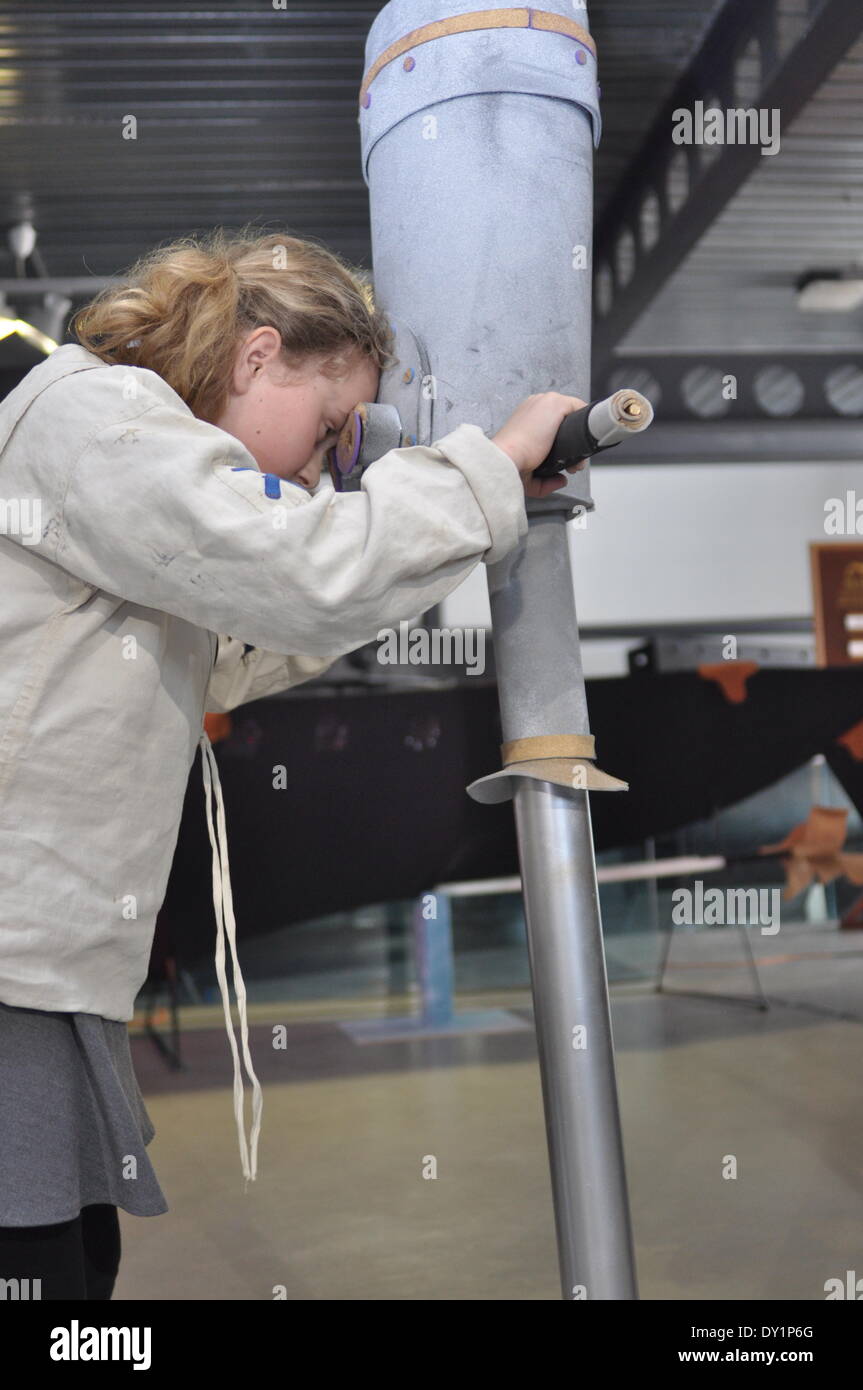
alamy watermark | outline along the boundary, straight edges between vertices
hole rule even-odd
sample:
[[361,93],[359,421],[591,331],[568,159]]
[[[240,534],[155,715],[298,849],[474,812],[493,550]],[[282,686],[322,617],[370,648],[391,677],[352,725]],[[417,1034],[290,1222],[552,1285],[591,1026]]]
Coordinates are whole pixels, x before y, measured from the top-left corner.
[[772,156],[780,151],[780,109],[770,109],[705,107],[704,101],[694,102],[693,110],[678,108],[673,111],[672,142],[678,145],[761,145],[761,156]]
[[151,1365],[151,1328],[134,1326],[82,1326],[78,1319],[73,1319],[69,1326],[59,1325],[52,1329],[49,1356],[54,1361],[126,1361],[133,1363],[133,1370],[148,1370]]
[[824,503],[824,534],[838,536],[848,536],[863,535],[863,495],[858,499],[857,492],[847,489],[844,498],[829,498]]
[[856,1271],[846,1269],[844,1278],[838,1277],[829,1278],[824,1285],[826,1300],[846,1300],[859,1301],[863,1300],[863,1278],[858,1278]]
[[41,498],[16,498],[6,499],[0,498],[0,534],[19,536],[24,545],[34,545],[42,538],[42,515]]
[[41,1278],[32,1279],[28,1278],[6,1277],[0,1279],[0,1301],[20,1301],[41,1300]]
[[696,880],[693,889],[679,888],[672,893],[672,922],[676,925],[759,925],[762,935],[775,935],[780,929],[780,911],[781,889],[710,888],[705,892],[703,881]]
[[379,664],[449,666],[465,666],[468,674],[482,674],[485,669],[485,629],[411,628],[408,620],[400,622],[398,632],[392,628],[381,629],[376,635],[381,645],[376,653]]

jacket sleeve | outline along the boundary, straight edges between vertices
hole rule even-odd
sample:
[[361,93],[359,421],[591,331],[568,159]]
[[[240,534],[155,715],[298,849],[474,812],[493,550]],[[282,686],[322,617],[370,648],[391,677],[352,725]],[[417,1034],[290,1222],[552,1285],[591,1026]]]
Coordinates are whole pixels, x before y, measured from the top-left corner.
[[29,451],[27,471],[37,492],[48,499],[50,516],[38,548],[71,574],[110,593],[274,653],[324,658],[330,661],[376,638],[379,631],[422,613],[452,592],[480,561],[495,563],[517,546],[527,531],[524,491],[516,465],[477,426],[463,423],[432,445],[391,450],[365,471],[360,492],[340,493],[325,488],[313,497],[303,488],[260,471],[251,454],[236,438],[193,415],[147,395],[94,430],[65,470],[39,447]]
[[226,713],[240,705],[290,688],[323,673],[332,665],[330,658],[300,655],[287,656],[256,648],[246,651],[246,644],[234,638],[219,634],[217,653],[206,696],[205,712]]

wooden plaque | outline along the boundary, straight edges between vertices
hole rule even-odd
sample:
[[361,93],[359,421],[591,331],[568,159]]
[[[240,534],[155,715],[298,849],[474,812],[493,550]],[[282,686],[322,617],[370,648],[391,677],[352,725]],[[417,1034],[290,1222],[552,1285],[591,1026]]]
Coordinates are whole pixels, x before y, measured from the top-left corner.
[[823,667],[863,665],[863,543],[810,543],[810,555],[812,576],[814,627],[816,643],[816,664]]

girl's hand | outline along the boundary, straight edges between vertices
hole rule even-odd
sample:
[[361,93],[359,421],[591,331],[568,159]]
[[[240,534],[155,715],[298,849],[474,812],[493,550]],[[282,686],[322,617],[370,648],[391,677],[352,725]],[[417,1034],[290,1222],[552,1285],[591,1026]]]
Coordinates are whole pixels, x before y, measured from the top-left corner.
[[[526,496],[542,498],[567,485],[567,479],[561,475],[551,478],[537,479],[531,475],[548,455],[560,426],[566,415],[586,405],[583,400],[554,392],[531,395],[522,402],[491,440],[514,461],[520,473]],[[569,474],[581,470],[587,463],[586,459],[563,470]]]

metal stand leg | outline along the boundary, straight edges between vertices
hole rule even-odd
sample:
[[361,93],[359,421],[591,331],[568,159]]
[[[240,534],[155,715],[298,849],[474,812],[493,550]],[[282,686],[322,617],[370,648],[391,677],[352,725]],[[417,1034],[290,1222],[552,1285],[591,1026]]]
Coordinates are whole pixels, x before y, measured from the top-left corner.
[[745,922],[738,924],[743,939],[751,971],[755,991],[759,997],[758,1007],[764,1010],[769,1009],[769,1003],[763,991],[757,966]]
[[167,957],[164,962],[165,968],[164,977],[168,985],[170,1026],[170,1043],[156,1028],[153,1017],[158,995],[158,985],[155,981],[148,986],[144,1016],[144,1034],[153,1044],[172,1070],[187,1070],[181,1058],[181,1036],[178,1009],[178,974],[173,957]]
[[[711,992],[668,989],[663,986],[672,944],[674,928],[676,924],[672,921],[666,935],[660,971],[656,985],[656,992],[727,1001],[766,1010],[770,1007],[769,1002],[764,994],[757,966],[744,923],[738,923],[743,936],[745,951],[752,976],[756,999],[749,999]],[[717,811],[713,813],[713,826],[714,850],[718,855],[720,851],[719,819]],[[658,914],[655,920],[658,927]]]
[[[649,917],[651,930],[655,936],[659,937],[661,931],[659,905],[659,886],[658,879],[654,877],[647,880],[646,885],[648,895]],[[656,842],[654,837],[648,837],[645,841],[645,860],[653,865],[656,861]]]
[[656,986],[656,992],[672,995],[735,1003],[765,1011],[771,1007],[763,991],[758,970],[745,924],[741,923],[737,924],[742,934],[748,963],[752,977],[756,998],[748,998],[715,992],[667,988],[663,983],[669,958],[674,929],[676,924],[672,922],[666,936],[666,941],[660,973]]

